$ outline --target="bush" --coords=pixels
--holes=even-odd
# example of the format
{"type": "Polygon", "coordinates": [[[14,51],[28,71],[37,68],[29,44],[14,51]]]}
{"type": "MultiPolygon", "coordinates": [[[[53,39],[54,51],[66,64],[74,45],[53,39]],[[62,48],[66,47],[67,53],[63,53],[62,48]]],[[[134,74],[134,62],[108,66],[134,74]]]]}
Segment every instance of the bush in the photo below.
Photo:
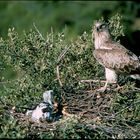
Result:
{"type": "MultiPolygon", "coordinates": [[[[22,123],[16,118],[11,115],[10,111],[14,108],[15,113],[25,113],[26,109],[34,106],[39,103],[42,97],[42,93],[46,90],[54,90],[54,98],[62,102],[66,101],[71,103],[71,105],[78,100],[82,102],[85,95],[81,91],[89,90],[89,86],[80,83],[80,80],[104,78],[103,73],[104,72],[102,68],[93,57],[92,52],[94,48],[90,34],[85,32],[74,40],[67,40],[64,29],[61,33],[54,33],[53,30],[44,37],[40,32],[34,24],[34,28],[27,32],[24,31],[22,36],[19,36],[14,28],[8,30],[8,35],[7,39],[0,39],[0,50],[2,59],[6,62],[9,67],[11,67],[16,75],[13,80],[8,80],[4,77],[0,78],[3,83],[3,89],[1,92],[0,100],[2,104],[0,107],[1,116],[2,116],[1,120],[0,137],[10,138],[23,138],[27,137],[44,138],[102,138],[130,138],[139,137],[138,132],[139,130],[137,122],[140,118],[138,116],[140,112],[138,105],[139,101],[139,92],[136,91],[135,94],[130,94],[129,90],[134,88],[128,82],[120,93],[113,91],[110,96],[106,95],[109,99],[109,106],[106,111],[109,116],[103,115],[103,120],[98,124],[94,121],[89,119],[85,120],[81,117],[73,117],[63,118],[60,122],[56,123],[56,129],[45,132],[38,130],[32,129],[33,127],[28,123],[22,123]],[[132,135],[128,132],[133,131],[133,129],[128,130],[128,125],[133,125],[135,131],[132,135]],[[116,116],[110,120],[108,118],[111,114],[116,116]],[[122,135],[117,134],[123,129],[124,134],[122,135]],[[124,128],[120,127],[123,123],[124,128]],[[75,101],[75,97],[79,97],[75,101]],[[133,135],[137,133],[137,137],[133,135]],[[5,116],[8,120],[6,122],[5,116]],[[61,97],[67,97],[64,99],[61,97]],[[65,129],[60,129],[62,127],[65,129]]],[[[110,27],[112,27],[112,34],[118,37],[123,34],[122,27],[120,23],[120,15],[117,15],[110,19],[110,27]],[[114,28],[114,22],[118,24],[117,28],[114,28]]],[[[93,103],[89,104],[89,108],[95,106],[93,103]]],[[[5,67],[2,62],[2,66],[5,71],[5,67]]],[[[93,100],[93,102],[98,102],[98,98],[97,100],[93,100]]],[[[88,102],[92,102],[92,97],[88,102]]],[[[86,101],[83,105],[88,103],[86,101]]]]}

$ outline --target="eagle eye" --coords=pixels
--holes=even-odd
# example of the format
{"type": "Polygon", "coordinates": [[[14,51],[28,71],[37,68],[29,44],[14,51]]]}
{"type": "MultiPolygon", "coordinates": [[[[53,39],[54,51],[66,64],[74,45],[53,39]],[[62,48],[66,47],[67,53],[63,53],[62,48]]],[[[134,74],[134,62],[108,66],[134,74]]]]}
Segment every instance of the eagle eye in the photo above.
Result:
{"type": "Polygon", "coordinates": [[[106,26],[107,25],[103,24],[99,27],[101,28],[105,28],[106,26]]]}

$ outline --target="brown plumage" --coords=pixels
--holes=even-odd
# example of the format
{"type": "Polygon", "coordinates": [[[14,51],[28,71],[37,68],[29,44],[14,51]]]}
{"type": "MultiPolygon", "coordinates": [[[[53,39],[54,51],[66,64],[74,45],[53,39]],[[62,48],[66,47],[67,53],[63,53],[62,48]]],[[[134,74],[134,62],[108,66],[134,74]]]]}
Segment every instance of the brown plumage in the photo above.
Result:
{"type": "Polygon", "coordinates": [[[101,65],[105,67],[106,81],[105,87],[102,88],[101,91],[105,91],[108,83],[117,83],[118,78],[118,74],[122,74],[131,76],[131,77],[136,79],[140,79],[140,61],[138,57],[133,53],[120,44],[121,43],[116,42],[113,40],[109,31],[108,24],[104,22],[96,22],[94,26],[93,35],[92,33],[94,40],[94,45],[95,49],[93,53],[96,59],[101,65]]]}

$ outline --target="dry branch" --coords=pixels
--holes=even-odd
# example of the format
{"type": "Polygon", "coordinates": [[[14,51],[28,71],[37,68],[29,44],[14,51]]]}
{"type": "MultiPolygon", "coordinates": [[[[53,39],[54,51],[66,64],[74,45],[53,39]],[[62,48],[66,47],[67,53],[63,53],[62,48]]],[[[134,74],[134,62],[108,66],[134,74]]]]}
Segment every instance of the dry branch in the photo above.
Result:
{"type": "Polygon", "coordinates": [[[58,64],[60,62],[63,57],[64,59],[64,56],[70,48],[70,45],[69,47],[65,46],[67,47],[63,50],[65,51],[62,51],[62,52],[58,58],[57,61],[58,64]]]}
{"type": "Polygon", "coordinates": [[[84,83],[91,83],[91,82],[95,83],[99,82],[104,83],[107,81],[103,80],[94,80],[91,79],[87,80],[82,80],[79,82],[84,83]]]}
{"type": "Polygon", "coordinates": [[[60,86],[62,87],[63,85],[60,79],[59,66],[58,64],[56,68],[57,79],[58,81],[60,86]]]}

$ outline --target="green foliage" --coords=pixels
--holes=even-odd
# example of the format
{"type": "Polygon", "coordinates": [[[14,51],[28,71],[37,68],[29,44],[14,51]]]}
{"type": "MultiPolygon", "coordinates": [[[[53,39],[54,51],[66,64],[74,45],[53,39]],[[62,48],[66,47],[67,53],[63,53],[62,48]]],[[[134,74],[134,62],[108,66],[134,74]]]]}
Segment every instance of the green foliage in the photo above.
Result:
{"type": "Polygon", "coordinates": [[[76,129],[75,128],[78,123],[79,123],[78,119],[79,121],[80,117],[75,115],[71,115],[71,116],[66,117],[62,119],[58,122],[56,127],[57,131],[55,132],[54,137],[55,137],[59,139],[73,139],[76,138],[74,139],[82,138],[76,133],[76,129]]]}
{"type": "Polygon", "coordinates": [[[68,37],[72,36],[72,37],[78,34],[82,34],[85,30],[88,31],[90,30],[89,24],[91,24],[93,18],[97,18],[100,17],[105,9],[112,10],[117,4],[117,2],[105,2],[99,3],[101,2],[83,1],[72,1],[74,2],[66,1],[60,1],[56,2],[52,1],[18,1],[12,2],[8,1],[10,2],[0,2],[0,6],[2,7],[0,10],[0,17],[3,19],[0,24],[1,32],[1,34],[6,36],[7,30],[7,28],[15,27],[20,34],[22,34],[22,30],[27,30],[32,27],[32,23],[35,22],[38,26],[42,33],[45,34],[52,27],[57,31],[61,32],[63,30],[64,26],[68,26],[68,37]],[[4,17],[9,17],[7,18],[2,18],[4,17]],[[80,13],[79,15],[79,11],[81,11],[80,13]],[[83,9],[82,11],[80,10],[83,9]],[[19,17],[21,18],[16,18],[19,17]]]}
{"type": "Polygon", "coordinates": [[[17,32],[13,29],[9,29],[8,36],[7,40],[0,40],[1,47],[0,47],[3,58],[7,64],[14,68],[14,71],[16,71],[17,75],[15,80],[11,82],[12,85],[10,89],[6,90],[9,94],[9,98],[10,98],[9,102],[15,105],[15,102],[18,105],[25,106],[25,107],[32,103],[32,98],[34,97],[37,103],[43,92],[47,89],[51,89],[58,92],[58,98],[60,95],[59,91],[60,87],[58,80],[57,67],[59,65],[60,76],[63,86],[66,90],[73,90],[73,88],[77,88],[80,79],[85,79],[89,76],[91,77],[101,75],[102,72],[97,71],[98,69],[98,65],[94,65],[95,61],[92,56],[92,51],[93,49],[90,36],[85,32],[74,42],[67,40],[65,36],[65,30],[61,33],[56,34],[52,32],[47,34],[46,38],[44,39],[41,34],[36,27],[28,32],[29,33],[24,32],[22,37],[19,36],[17,32]],[[87,75],[90,74],[92,75],[87,75]]]}
{"type": "MultiPolygon", "coordinates": [[[[34,28],[28,31],[24,31],[21,37],[13,27],[8,30],[8,37],[0,40],[0,52],[2,61],[1,64],[3,71],[7,66],[3,65],[4,61],[8,67],[12,67],[13,71],[16,75],[13,80],[7,79],[4,75],[0,78],[4,89],[0,91],[1,96],[0,101],[2,104],[0,107],[0,138],[29,138],[32,136],[36,138],[77,138],[75,139],[82,138],[130,138],[139,137],[139,112],[140,114],[139,103],[140,98],[138,90],[133,94],[130,89],[134,89],[134,85],[131,86],[128,81],[121,92],[113,91],[113,97],[106,113],[103,117],[102,122],[98,123],[95,121],[87,119],[87,120],[75,115],[68,116],[55,123],[56,129],[43,132],[41,130],[37,130],[38,134],[29,124],[23,124],[9,113],[4,113],[14,107],[16,112],[25,113],[27,107],[31,107],[39,103],[42,97],[42,93],[46,90],[54,90],[54,96],[57,100],[61,100],[61,94],[65,92],[75,94],[80,94],[79,90],[86,90],[87,86],[79,84],[79,81],[85,79],[97,79],[104,77],[102,67],[97,63],[92,54],[94,48],[90,34],[86,32],[72,40],[68,40],[66,36],[67,30],[65,29],[60,33],[54,32],[51,28],[51,32],[43,36],[34,24],[34,28]],[[110,118],[114,115],[114,119],[106,119],[106,114],[112,114],[110,118]],[[128,125],[133,126],[135,131],[131,128],[128,132],[128,125]],[[122,130],[124,134],[120,133],[122,130]],[[131,131],[135,133],[130,134],[131,131]],[[4,109],[6,105],[7,109],[4,109]]],[[[117,37],[123,34],[123,27],[121,23],[121,17],[117,14],[109,20],[112,33],[117,37]],[[118,26],[114,26],[116,22],[118,26]]]]}
{"type": "Polygon", "coordinates": [[[8,116],[8,114],[4,113],[2,117],[4,117],[0,119],[1,123],[0,134],[0,138],[15,138],[13,139],[20,138],[25,138],[28,130],[27,126],[25,129],[25,126],[19,124],[17,120],[15,120],[12,116],[8,116]]]}
{"type": "MultiPolygon", "coordinates": [[[[8,36],[7,40],[1,39],[1,47],[0,47],[3,59],[8,63],[6,64],[11,66],[17,74],[16,79],[11,81],[9,85],[5,85],[5,89],[3,91],[3,96],[1,96],[1,100],[7,104],[10,104],[10,106],[16,106],[16,111],[21,112],[25,112],[25,108],[37,104],[42,97],[42,93],[47,89],[53,89],[56,94],[54,95],[56,98],[60,98],[61,94],[60,92],[61,88],[59,84],[56,70],[58,65],[60,68],[60,79],[62,82],[64,88],[69,92],[75,90],[79,87],[79,80],[82,79],[87,79],[85,78],[101,75],[102,72],[98,72],[98,66],[95,61],[92,56],[92,51],[93,49],[90,36],[85,32],[80,36],[78,38],[75,42],[71,41],[67,41],[65,37],[65,31],[56,34],[52,32],[47,34],[46,39],[43,38],[41,34],[36,27],[28,32],[29,33],[24,32],[24,36],[20,37],[14,28],[8,30],[8,36]]],[[[4,134],[6,138],[9,137],[4,134]]],[[[5,80],[3,77],[3,83],[5,80]]]]}
{"type": "Polygon", "coordinates": [[[120,36],[124,36],[124,28],[122,24],[120,23],[122,23],[121,19],[122,21],[122,16],[121,15],[117,13],[116,15],[112,16],[109,20],[109,25],[111,32],[112,35],[114,36],[115,40],[120,36]]]}
{"type": "Polygon", "coordinates": [[[81,34],[85,31],[90,31],[90,26],[88,26],[92,24],[93,19],[95,20],[102,16],[106,19],[110,18],[112,16],[117,12],[119,12],[122,16],[123,14],[123,21],[128,28],[127,33],[131,31],[131,28],[137,17],[139,9],[139,5],[137,2],[133,1],[72,1],[74,2],[68,1],[16,1],[12,2],[8,1],[1,1],[0,4],[0,15],[1,19],[3,19],[0,23],[0,27],[1,31],[0,32],[1,36],[6,36],[7,34],[7,29],[10,28],[15,27],[19,34],[22,35],[22,30],[27,30],[32,27],[32,23],[35,22],[41,32],[44,34],[48,31],[50,31],[51,26],[56,32],[60,32],[63,30],[64,26],[68,27],[67,31],[68,33],[67,37],[75,37],[78,35],[76,34],[81,34]]]}

